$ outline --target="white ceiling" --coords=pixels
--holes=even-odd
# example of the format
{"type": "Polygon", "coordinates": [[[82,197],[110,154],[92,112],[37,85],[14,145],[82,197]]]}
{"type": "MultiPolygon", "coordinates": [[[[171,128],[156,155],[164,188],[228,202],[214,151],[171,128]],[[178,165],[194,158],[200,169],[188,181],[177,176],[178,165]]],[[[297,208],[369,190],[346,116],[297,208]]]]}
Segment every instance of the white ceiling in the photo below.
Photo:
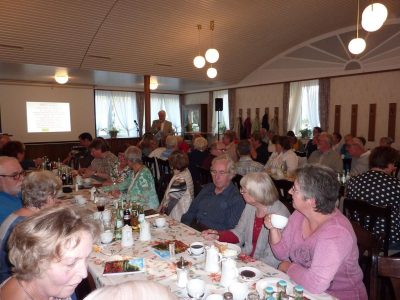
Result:
{"type": "MultiPolygon", "coordinates": [[[[275,81],[268,77],[278,69],[302,69],[313,68],[340,69],[342,73],[353,66],[348,64],[355,59],[346,50],[347,43],[355,34],[353,30],[356,22],[357,0],[144,0],[143,0],[2,0],[0,4],[0,80],[9,81],[52,82],[56,67],[66,67],[71,77],[70,84],[117,87],[138,90],[143,89],[143,74],[158,76],[160,90],[174,92],[188,92],[198,90],[207,90],[244,83],[262,68],[272,71],[264,74],[263,82],[275,81]],[[212,43],[220,52],[220,59],[215,65],[219,72],[217,78],[208,80],[205,69],[194,69],[192,61],[199,50],[197,24],[201,24],[200,48],[203,53],[212,43]],[[210,20],[215,20],[215,29],[213,33],[208,29],[210,20]]],[[[400,0],[382,0],[389,10],[387,25],[379,31],[368,35],[368,47],[366,53],[355,61],[363,59],[363,63],[375,64],[375,69],[399,68],[400,26],[398,22],[400,14],[400,0]],[[393,63],[381,64],[382,59],[393,63]],[[375,49],[385,41],[385,46],[375,49]]],[[[360,0],[361,11],[371,1],[360,0]]],[[[359,35],[366,36],[365,32],[361,30],[359,35]]],[[[362,67],[354,72],[363,72],[362,67]]],[[[283,81],[290,78],[282,75],[283,81]]]]}

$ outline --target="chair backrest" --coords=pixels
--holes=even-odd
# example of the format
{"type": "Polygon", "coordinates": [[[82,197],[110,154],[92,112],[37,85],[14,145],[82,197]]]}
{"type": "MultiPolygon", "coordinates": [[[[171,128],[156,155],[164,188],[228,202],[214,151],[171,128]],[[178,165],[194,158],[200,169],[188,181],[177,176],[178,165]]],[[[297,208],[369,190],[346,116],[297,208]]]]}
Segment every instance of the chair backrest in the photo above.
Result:
{"type": "Polygon", "coordinates": [[[370,291],[370,299],[373,300],[379,299],[378,296],[379,291],[381,291],[378,284],[379,277],[389,277],[392,284],[393,292],[395,296],[395,299],[400,299],[400,257],[391,257],[379,256],[377,252],[375,252],[372,258],[371,276],[370,291]]]}
{"type": "Polygon", "coordinates": [[[286,180],[277,180],[273,179],[274,184],[279,194],[279,199],[288,209],[290,213],[294,213],[294,209],[292,203],[292,197],[289,193],[289,191],[292,187],[294,183],[292,181],[286,180]]]}
{"type": "Polygon", "coordinates": [[[212,182],[212,178],[211,175],[210,170],[207,169],[200,166],[198,166],[196,167],[199,175],[200,184],[203,185],[207,184],[208,183],[212,182]]]}
{"type": "Polygon", "coordinates": [[[164,160],[159,158],[156,158],[160,177],[158,181],[158,183],[156,187],[158,197],[160,202],[162,201],[165,192],[172,177],[172,172],[170,168],[168,160],[164,160]]]}
{"type": "Polygon", "coordinates": [[[142,156],[142,160],[144,164],[151,172],[154,178],[157,178],[156,166],[155,159],[156,158],[152,157],[142,156]]]}
{"type": "Polygon", "coordinates": [[[377,251],[383,251],[384,255],[388,256],[389,241],[391,222],[391,216],[392,206],[379,206],[371,204],[364,200],[351,199],[345,198],[343,204],[343,211],[344,213],[350,221],[356,222],[361,225],[362,228],[372,233],[379,242],[377,251]],[[382,236],[375,234],[375,230],[377,226],[377,221],[384,222],[384,237],[382,242],[382,236]]]}
{"type": "Polygon", "coordinates": [[[164,160],[156,157],[159,171],[160,177],[164,176],[162,175],[170,174],[171,172],[170,166],[168,160],[164,160]]]}

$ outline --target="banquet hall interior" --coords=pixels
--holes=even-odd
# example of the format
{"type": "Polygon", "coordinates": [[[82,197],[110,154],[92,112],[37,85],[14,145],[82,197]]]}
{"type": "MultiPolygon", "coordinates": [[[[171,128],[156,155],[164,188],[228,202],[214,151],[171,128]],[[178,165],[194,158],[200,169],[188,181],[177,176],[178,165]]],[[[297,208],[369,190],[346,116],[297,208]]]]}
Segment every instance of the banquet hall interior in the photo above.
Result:
{"type": "MultiPolygon", "coordinates": [[[[378,29],[366,29],[364,11],[374,1],[366,0],[152,0],[143,1],[123,0],[48,1],[44,0],[0,1],[0,133],[24,144],[25,159],[32,160],[42,158],[57,162],[63,161],[79,143],[78,137],[83,133],[89,133],[95,138],[104,138],[114,154],[124,153],[128,145],[137,145],[159,117],[159,112],[164,111],[175,135],[180,136],[193,148],[194,136],[201,135],[211,144],[223,140],[225,131],[235,132],[237,140],[250,138],[254,132],[265,127],[274,134],[284,136],[291,130],[305,145],[312,137],[313,127],[329,133],[340,133],[343,138],[347,135],[365,138],[365,149],[371,150],[380,145],[381,138],[388,138],[392,148],[400,149],[400,0],[379,0],[387,8],[387,17],[378,29]]],[[[165,139],[159,142],[165,147],[165,139]]]]}

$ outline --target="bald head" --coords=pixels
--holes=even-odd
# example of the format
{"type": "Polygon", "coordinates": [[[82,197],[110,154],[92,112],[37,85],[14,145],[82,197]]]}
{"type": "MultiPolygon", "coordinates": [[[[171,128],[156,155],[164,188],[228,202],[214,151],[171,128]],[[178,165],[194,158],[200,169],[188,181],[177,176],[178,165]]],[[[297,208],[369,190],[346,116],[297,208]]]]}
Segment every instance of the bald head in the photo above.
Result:
{"type": "Polygon", "coordinates": [[[0,159],[0,175],[4,175],[0,177],[0,191],[15,196],[21,192],[21,187],[24,176],[20,174],[24,171],[23,170],[20,164],[16,158],[3,156],[0,159]]]}

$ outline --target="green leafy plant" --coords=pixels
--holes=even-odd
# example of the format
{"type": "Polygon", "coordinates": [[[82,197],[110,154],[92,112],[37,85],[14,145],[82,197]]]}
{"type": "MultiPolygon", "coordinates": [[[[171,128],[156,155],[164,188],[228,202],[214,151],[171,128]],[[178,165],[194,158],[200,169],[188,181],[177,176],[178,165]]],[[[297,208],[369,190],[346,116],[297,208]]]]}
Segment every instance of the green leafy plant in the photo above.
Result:
{"type": "Polygon", "coordinates": [[[311,133],[312,133],[310,129],[306,128],[305,128],[303,129],[302,129],[299,131],[301,135],[301,138],[309,138],[311,137],[311,133]]]}

